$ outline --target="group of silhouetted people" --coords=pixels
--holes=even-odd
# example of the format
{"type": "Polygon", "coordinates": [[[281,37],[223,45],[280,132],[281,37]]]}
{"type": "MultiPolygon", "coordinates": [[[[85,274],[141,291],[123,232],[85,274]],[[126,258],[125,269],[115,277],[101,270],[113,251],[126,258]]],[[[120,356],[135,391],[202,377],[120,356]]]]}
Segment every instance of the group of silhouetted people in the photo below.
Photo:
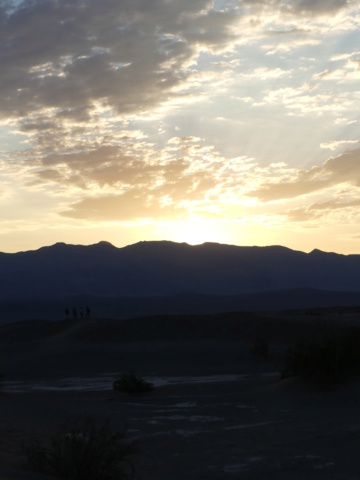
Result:
{"type": "MultiPolygon", "coordinates": [[[[74,306],[72,309],[72,316],[74,319],[78,318],[78,312],[76,307],[74,306]]],[[[79,316],[81,319],[84,318],[84,311],[83,307],[80,307],[79,312],[79,316]]],[[[90,318],[90,309],[87,305],[85,312],[86,318],[90,318]]],[[[66,306],[65,313],[66,318],[69,318],[70,312],[69,308],[67,307],[66,306]]]]}

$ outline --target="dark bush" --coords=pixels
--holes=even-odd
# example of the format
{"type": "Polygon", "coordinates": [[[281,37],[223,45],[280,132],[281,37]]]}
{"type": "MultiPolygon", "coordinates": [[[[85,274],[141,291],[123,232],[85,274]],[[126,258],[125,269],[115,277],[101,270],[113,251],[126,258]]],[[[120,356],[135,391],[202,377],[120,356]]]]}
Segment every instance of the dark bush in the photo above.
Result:
{"type": "Polygon", "coordinates": [[[153,391],[153,384],[144,380],[144,379],[138,376],[133,373],[124,374],[117,380],[113,384],[113,389],[120,392],[124,392],[133,395],[147,393],[153,391]]]}
{"type": "Polygon", "coordinates": [[[314,384],[321,386],[326,386],[344,383],[352,379],[360,374],[360,330],[357,328],[336,327],[328,324],[323,324],[318,326],[312,335],[303,338],[299,340],[292,346],[288,350],[285,357],[282,373],[283,378],[295,376],[314,384]]]}
{"type": "Polygon", "coordinates": [[[49,474],[61,478],[71,480],[129,480],[134,478],[134,468],[128,457],[133,451],[133,447],[124,442],[124,432],[113,433],[107,423],[98,429],[92,419],[81,419],[65,423],[61,431],[53,436],[49,446],[45,447],[39,441],[34,441],[23,446],[24,452],[26,456],[25,467],[40,473],[49,474]]]}
{"type": "Polygon", "coordinates": [[[267,360],[270,358],[269,347],[268,343],[264,340],[259,338],[260,339],[255,340],[251,348],[251,352],[255,357],[257,361],[263,360],[267,360]]]}
{"type": "Polygon", "coordinates": [[[3,382],[5,378],[5,374],[4,373],[0,373],[0,392],[3,386],[3,382]]]}

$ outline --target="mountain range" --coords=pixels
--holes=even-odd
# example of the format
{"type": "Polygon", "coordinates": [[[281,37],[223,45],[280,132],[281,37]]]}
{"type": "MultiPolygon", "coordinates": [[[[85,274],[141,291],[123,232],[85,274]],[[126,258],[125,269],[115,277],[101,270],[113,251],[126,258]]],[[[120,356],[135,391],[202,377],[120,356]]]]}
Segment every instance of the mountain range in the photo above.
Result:
{"type": "Polygon", "coordinates": [[[233,306],[256,307],[261,297],[265,309],[272,298],[275,307],[292,308],[290,297],[305,295],[312,298],[309,306],[328,306],[332,301],[342,305],[360,304],[360,255],[343,255],[316,250],[306,253],[279,246],[259,247],[245,247],[211,243],[193,246],[187,244],[164,241],[142,242],[122,248],[117,248],[106,242],[85,246],[60,243],[33,251],[20,252],[12,254],[0,253],[0,274],[1,278],[0,299],[1,307],[18,305],[22,302],[45,302],[88,297],[104,303],[109,298],[122,298],[119,302],[136,305],[136,299],[142,298],[142,304],[160,303],[161,298],[170,304],[187,302],[194,305],[201,303],[223,303],[224,310],[233,306]]]}

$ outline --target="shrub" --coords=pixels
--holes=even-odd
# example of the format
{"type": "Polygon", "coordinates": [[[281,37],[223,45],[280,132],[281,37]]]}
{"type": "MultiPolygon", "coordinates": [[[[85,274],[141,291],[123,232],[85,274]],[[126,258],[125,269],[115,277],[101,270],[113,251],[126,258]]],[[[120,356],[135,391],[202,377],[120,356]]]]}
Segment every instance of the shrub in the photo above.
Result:
{"type": "Polygon", "coordinates": [[[23,446],[26,457],[25,467],[40,473],[53,475],[63,479],[74,480],[129,480],[134,478],[134,468],[128,457],[133,451],[133,447],[124,442],[124,432],[113,433],[107,422],[100,428],[96,427],[93,419],[80,419],[73,422],[66,422],[60,432],[56,433],[51,439],[50,446],[46,447],[36,440],[29,444],[23,446]]]}
{"type": "Polygon", "coordinates": [[[124,374],[117,380],[113,384],[113,389],[120,392],[124,392],[132,395],[139,394],[147,393],[153,391],[153,384],[144,380],[144,379],[138,376],[133,373],[124,374]]]}
{"type": "Polygon", "coordinates": [[[269,346],[267,342],[262,339],[258,339],[253,342],[251,349],[251,352],[255,357],[257,361],[264,360],[268,360],[270,357],[269,350],[269,346]]]}
{"type": "Polygon", "coordinates": [[[322,386],[326,386],[340,384],[352,379],[360,374],[360,330],[356,328],[335,327],[328,324],[323,324],[318,326],[314,333],[308,337],[302,338],[289,348],[285,356],[282,377],[296,376],[308,382],[322,386]]]}
{"type": "Polygon", "coordinates": [[[3,382],[5,378],[5,373],[0,373],[0,391],[1,391],[3,386],[3,382]]]}

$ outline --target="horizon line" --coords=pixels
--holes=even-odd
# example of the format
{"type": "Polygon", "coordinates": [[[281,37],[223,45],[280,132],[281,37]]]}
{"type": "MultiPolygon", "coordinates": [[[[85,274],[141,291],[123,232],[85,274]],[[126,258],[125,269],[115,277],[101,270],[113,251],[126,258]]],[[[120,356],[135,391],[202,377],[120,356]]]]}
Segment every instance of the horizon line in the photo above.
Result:
{"type": "Polygon", "coordinates": [[[344,254],[339,252],[322,250],[316,247],[308,251],[296,249],[281,244],[259,245],[242,245],[226,243],[207,241],[200,243],[178,242],[177,241],[162,239],[164,240],[142,240],[122,246],[117,246],[106,240],[101,240],[95,243],[86,244],[74,243],[70,243],[59,241],[52,244],[39,246],[41,247],[26,250],[22,250],[11,252],[0,251],[0,254],[11,255],[34,252],[44,249],[62,245],[70,247],[92,247],[102,245],[100,244],[108,245],[116,249],[122,249],[145,243],[164,243],[180,245],[186,245],[190,247],[200,247],[206,245],[214,245],[243,248],[281,248],[306,254],[310,254],[315,252],[345,256],[360,255],[357,253],[344,254]]]}

